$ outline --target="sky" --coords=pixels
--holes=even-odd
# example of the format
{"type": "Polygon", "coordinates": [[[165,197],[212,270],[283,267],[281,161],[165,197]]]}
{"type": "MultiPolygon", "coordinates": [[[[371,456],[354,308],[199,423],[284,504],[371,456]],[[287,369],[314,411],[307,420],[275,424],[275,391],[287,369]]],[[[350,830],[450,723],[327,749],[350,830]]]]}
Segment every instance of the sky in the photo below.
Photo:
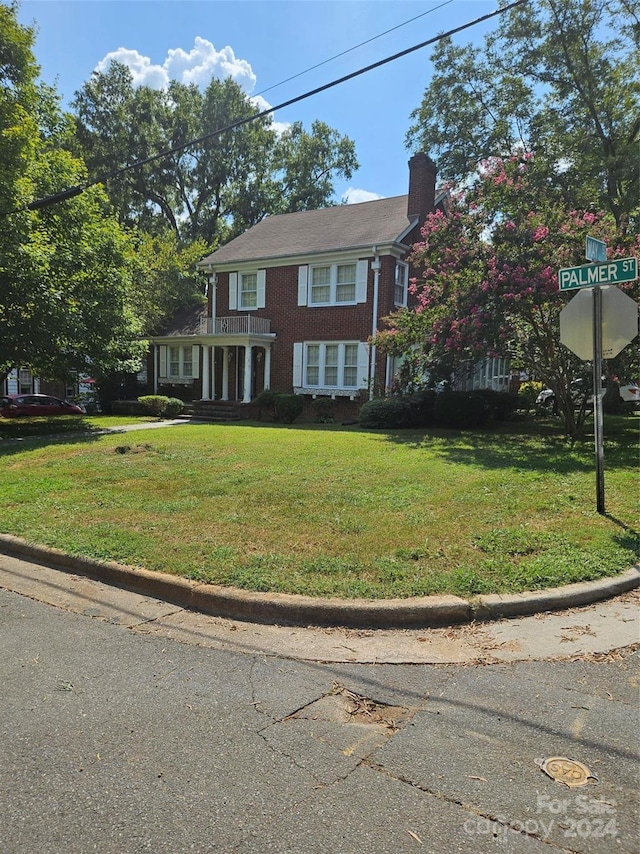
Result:
{"type": "MultiPolygon", "coordinates": [[[[212,77],[231,76],[262,109],[279,104],[495,10],[498,0],[244,0],[21,0],[19,22],[36,28],[35,56],[44,81],[56,86],[65,108],[94,70],[104,69],[112,58],[129,65],[136,83],[162,88],[172,79],[205,87],[212,77]]],[[[360,167],[350,180],[336,180],[334,201],[354,202],[405,194],[408,188],[408,160],[412,153],[405,146],[405,136],[432,75],[429,46],[273,114],[279,127],[300,120],[308,131],[316,118],[353,139],[360,167]]],[[[481,43],[485,34],[499,25],[497,16],[454,37],[455,44],[481,43]]]]}

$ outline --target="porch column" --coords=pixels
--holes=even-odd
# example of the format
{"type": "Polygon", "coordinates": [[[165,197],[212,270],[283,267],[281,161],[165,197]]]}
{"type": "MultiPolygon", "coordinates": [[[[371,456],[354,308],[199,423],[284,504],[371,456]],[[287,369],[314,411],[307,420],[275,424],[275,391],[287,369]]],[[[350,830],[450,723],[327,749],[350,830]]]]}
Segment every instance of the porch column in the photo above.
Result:
{"type": "Polygon", "coordinates": [[[223,348],[222,346],[223,356],[222,390],[221,399],[225,401],[229,401],[229,347],[225,346],[223,348]]]}
{"type": "Polygon", "coordinates": [[[264,376],[264,388],[266,389],[270,388],[271,359],[271,344],[265,347],[265,353],[264,376]]]}
{"type": "Polygon", "coordinates": [[[158,393],[158,385],[159,363],[159,346],[155,344],[153,346],[153,393],[156,394],[158,393]]]}
{"type": "Polygon", "coordinates": [[[243,403],[251,403],[251,389],[252,367],[252,352],[253,348],[248,343],[245,347],[244,374],[244,390],[243,403]]]}
{"type": "Polygon", "coordinates": [[[208,400],[211,398],[210,387],[210,347],[207,345],[202,345],[202,398],[208,400]]]}

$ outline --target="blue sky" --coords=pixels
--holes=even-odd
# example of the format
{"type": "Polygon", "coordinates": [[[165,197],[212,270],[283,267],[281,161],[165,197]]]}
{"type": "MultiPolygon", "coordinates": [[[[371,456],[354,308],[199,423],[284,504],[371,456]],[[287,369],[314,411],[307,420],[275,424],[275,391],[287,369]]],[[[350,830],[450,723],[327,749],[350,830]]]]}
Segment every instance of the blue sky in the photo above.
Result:
{"type": "MultiPolygon", "coordinates": [[[[275,0],[62,0],[22,0],[19,21],[37,26],[35,53],[44,81],[55,84],[66,105],[95,69],[112,57],[130,66],[136,80],[159,88],[170,78],[205,86],[213,76],[231,74],[250,96],[262,95],[268,104],[273,106],[497,9],[495,0],[275,0]],[[372,38],[369,43],[275,88],[269,88],[372,38]]],[[[428,47],[274,114],[274,120],[282,124],[300,120],[307,129],[318,118],[354,140],[361,167],[351,180],[336,183],[336,200],[360,201],[375,197],[400,195],[407,192],[409,152],[404,142],[412,110],[418,107],[432,72],[428,47]]],[[[456,43],[480,42],[486,32],[498,26],[498,17],[455,36],[456,43]]]]}

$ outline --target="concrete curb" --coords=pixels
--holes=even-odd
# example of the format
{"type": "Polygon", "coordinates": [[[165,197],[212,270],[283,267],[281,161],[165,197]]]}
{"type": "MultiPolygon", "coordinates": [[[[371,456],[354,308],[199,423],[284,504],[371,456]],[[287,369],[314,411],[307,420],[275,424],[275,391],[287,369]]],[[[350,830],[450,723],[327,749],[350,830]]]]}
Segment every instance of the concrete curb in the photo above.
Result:
{"type": "Polygon", "coordinates": [[[233,588],[201,583],[163,573],[70,555],[56,549],[30,544],[18,537],[0,534],[0,552],[67,572],[84,576],[127,590],[175,604],[183,608],[211,615],[253,622],[307,626],[340,626],[354,628],[424,628],[531,615],[537,613],[571,608],[611,598],[640,586],[640,564],[614,577],[535,592],[509,595],[482,595],[470,601],[454,596],[431,596],[406,599],[367,600],[319,599],[304,596],[274,593],[256,593],[233,588]]]}

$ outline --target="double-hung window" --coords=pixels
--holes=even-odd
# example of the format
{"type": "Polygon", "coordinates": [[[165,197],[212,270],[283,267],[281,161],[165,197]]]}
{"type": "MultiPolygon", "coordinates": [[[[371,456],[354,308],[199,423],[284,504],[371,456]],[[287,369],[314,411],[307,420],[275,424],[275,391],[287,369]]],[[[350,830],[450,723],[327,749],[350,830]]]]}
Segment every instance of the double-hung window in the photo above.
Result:
{"type": "Polygon", "coordinates": [[[310,305],[330,305],[344,303],[354,303],[356,299],[356,263],[335,264],[311,268],[310,305]]]}
{"type": "Polygon", "coordinates": [[[239,309],[245,309],[256,308],[258,303],[258,295],[257,272],[241,274],[240,278],[239,299],[239,309]]]}
{"type": "Polygon", "coordinates": [[[160,346],[160,376],[176,380],[181,379],[190,379],[198,376],[197,364],[193,362],[197,357],[198,348],[190,345],[185,346],[171,345],[171,346],[160,346]]]}
{"type": "Polygon", "coordinates": [[[358,366],[358,343],[311,343],[306,345],[305,360],[304,385],[311,388],[315,387],[324,388],[356,388],[358,384],[357,380],[358,366]]]}
{"type": "Polygon", "coordinates": [[[394,299],[395,305],[402,306],[407,306],[408,275],[408,266],[406,263],[398,261],[395,268],[394,299]]]}
{"type": "Polygon", "coordinates": [[[181,348],[176,346],[171,346],[169,349],[169,377],[177,377],[181,376],[180,365],[180,354],[181,348]]]}
{"type": "Polygon", "coordinates": [[[265,268],[251,271],[229,273],[228,291],[229,297],[228,306],[231,311],[241,310],[248,311],[265,307],[266,273],[265,268]]]}

